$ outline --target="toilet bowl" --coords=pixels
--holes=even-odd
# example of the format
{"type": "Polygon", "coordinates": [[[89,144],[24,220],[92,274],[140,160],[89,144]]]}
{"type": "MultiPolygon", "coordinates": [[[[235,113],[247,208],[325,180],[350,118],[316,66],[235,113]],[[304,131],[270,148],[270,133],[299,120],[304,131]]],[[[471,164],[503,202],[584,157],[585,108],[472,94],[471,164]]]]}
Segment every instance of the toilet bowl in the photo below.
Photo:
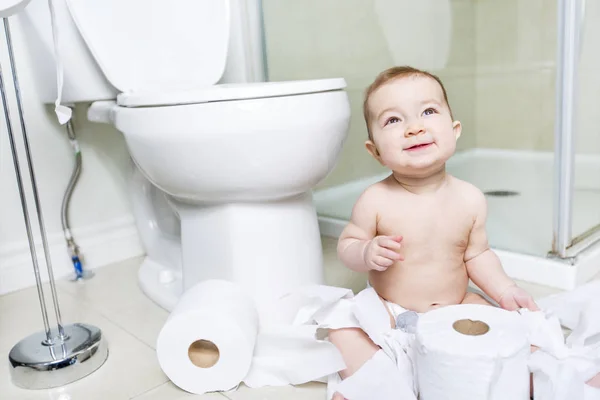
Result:
{"type": "MultiPolygon", "coordinates": [[[[268,307],[274,300],[300,285],[322,283],[322,252],[316,212],[312,203],[311,189],[330,172],[339,153],[348,128],[350,111],[343,78],[314,81],[233,85],[217,89],[218,100],[201,90],[195,98],[186,92],[189,102],[180,97],[175,106],[156,106],[151,103],[163,104],[163,99],[139,98],[135,107],[114,106],[109,113],[113,125],[123,133],[132,158],[137,166],[134,204],[144,203],[145,215],[139,215],[137,221],[163,221],[139,225],[146,243],[153,243],[138,276],[143,290],[166,309],[174,307],[180,293],[202,280],[218,278],[242,282],[254,296],[259,307],[268,307]],[[173,229],[164,228],[169,218],[167,210],[180,222],[179,244],[173,229]],[[163,211],[160,218],[153,214],[157,208],[163,211]],[[207,101],[203,103],[191,103],[193,98],[207,101]],[[152,246],[159,251],[155,258],[152,246]]],[[[122,96],[119,101],[130,106],[132,100],[122,96]]]]}
{"type": "MultiPolygon", "coordinates": [[[[240,283],[254,296],[263,322],[270,322],[272,301],[301,285],[323,283],[322,253],[316,212],[312,203],[311,189],[333,169],[349,128],[350,108],[343,78],[285,82],[230,82],[222,78],[228,62],[235,60],[230,43],[236,32],[229,18],[236,10],[237,1],[182,0],[176,4],[163,0],[102,0],[64,0],[55,2],[57,19],[66,26],[61,37],[70,55],[79,54],[79,68],[65,68],[63,103],[89,101],[88,119],[112,124],[123,134],[134,165],[130,186],[133,212],[147,256],[139,272],[140,287],[149,297],[167,310],[172,309],[183,291],[205,279],[226,279],[240,283]],[[152,10],[164,10],[172,19],[156,18],[152,10]],[[90,84],[78,78],[97,76],[90,84]],[[157,33],[157,22],[161,22],[161,31],[157,33]]],[[[25,40],[34,48],[43,48],[45,33],[50,32],[45,0],[32,0],[26,15],[31,24],[24,24],[25,40]]],[[[38,79],[41,92],[56,95],[47,79],[38,79]]],[[[40,70],[47,64],[37,63],[40,70]]]]}

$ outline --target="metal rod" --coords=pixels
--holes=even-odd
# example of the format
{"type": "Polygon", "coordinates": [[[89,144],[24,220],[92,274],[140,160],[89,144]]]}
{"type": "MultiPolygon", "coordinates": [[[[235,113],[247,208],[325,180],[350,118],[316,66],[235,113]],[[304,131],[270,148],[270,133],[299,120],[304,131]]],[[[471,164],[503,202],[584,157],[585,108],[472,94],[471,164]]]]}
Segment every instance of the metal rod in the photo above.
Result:
{"type": "Polygon", "coordinates": [[[53,343],[48,317],[39,269],[35,246],[29,218],[27,202],[20,171],[20,167],[17,150],[11,123],[10,114],[5,88],[2,67],[0,64],[0,90],[6,122],[8,135],[12,153],[13,161],[22,208],[33,266],[37,289],[43,321],[46,339],[45,343],[49,345],[53,343]]]}
{"type": "Polygon", "coordinates": [[[12,73],[22,133],[29,170],[34,201],[38,218],[40,233],[42,240],[51,291],[57,324],[59,339],[64,340],[66,337],[64,332],[56,288],[50,254],[44,222],[37,187],[34,170],[25,122],[21,96],[13,50],[9,22],[7,18],[3,18],[4,25],[9,57],[12,73]]]}
{"type": "Polygon", "coordinates": [[[567,248],[571,244],[572,226],[574,159],[574,146],[573,141],[577,75],[578,53],[577,49],[578,41],[578,0],[558,0],[558,42],[556,96],[555,153],[555,178],[553,252],[561,258],[567,258],[567,248]]]}

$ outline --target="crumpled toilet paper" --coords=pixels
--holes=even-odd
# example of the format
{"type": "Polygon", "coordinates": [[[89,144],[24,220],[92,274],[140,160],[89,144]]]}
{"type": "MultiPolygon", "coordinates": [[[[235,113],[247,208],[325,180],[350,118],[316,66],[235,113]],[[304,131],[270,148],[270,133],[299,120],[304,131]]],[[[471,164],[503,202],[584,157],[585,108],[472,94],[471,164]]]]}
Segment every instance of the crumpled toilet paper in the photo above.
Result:
{"type": "Polygon", "coordinates": [[[600,399],[600,390],[584,383],[600,372],[600,282],[591,282],[574,290],[547,297],[536,302],[544,312],[532,312],[520,310],[529,328],[530,343],[539,348],[530,357],[529,366],[534,378],[534,400],[569,400],[573,399],[592,400],[600,399]],[[573,330],[565,340],[561,325],[573,330]]]}
{"type": "MultiPolygon", "coordinates": [[[[376,398],[381,400],[396,399],[416,400],[416,383],[413,378],[414,365],[410,355],[410,344],[414,336],[391,328],[389,314],[376,292],[371,288],[365,289],[355,296],[351,290],[328,286],[316,285],[302,288],[281,300],[281,306],[293,315],[293,326],[280,328],[290,333],[295,332],[294,347],[301,360],[311,359],[312,363],[298,363],[294,374],[296,379],[302,371],[302,378],[328,382],[328,400],[338,391],[347,398],[355,400],[369,400],[376,398]],[[341,355],[335,346],[327,340],[327,334],[330,329],[361,328],[382,350],[377,353],[358,371],[352,376],[342,381],[337,372],[346,368],[341,355]],[[303,348],[295,345],[301,342],[300,332],[304,332],[304,342],[314,344],[303,348]],[[316,366],[319,373],[314,372],[316,366]]],[[[265,360],[270,359],[274,367],[281,364],[278,357],[274,356],[274,347],[270,341],[261,350],[258,346],[255,355],[255,360],[264,366],[265,360]],[[269,352],[273,357],[266,357],[269,352]]],[[[266,368],[261,368],[261,374],[247,377],[245,383],[258,385],[268,381],[274,382],[275,368],[271,368],[271,374],[265,374],[266,368]]],[[[278,370],[280,375],[285,371],[285,379],[289,379],[290,369],[287,365],[278,370]]],[[[284,382],[283,376],[280,382],[284,382]]]]}
{"type": "MultiPolygon", "coordinates": [[[[415,359],[413,345],[414,335],[390,327],[388,314],[385,307],[373,289],[369,288],[355,295],[348,289],[317,285],[303,288],[287,296],[281,302],[283,312],[288,314],[292,325],[272,329],[270,336],[266,334],[263,346],[258,343],[254,361],[258,367],[246,379],[246,384],[256,387],[267,385],[301,384],[310,381],[324,381],[328,383],[328,400],[336,390],[351,399],[416,399],[415,359]],[[327,339],[327,329],[362,328],[381,349],[358,373],[342,381],[338,373],[345,365],[338,350],[327,339]],[[273,342],[284,339],[287,354],[297,354],[286,359],[299,360],[294,366],[283,364],[273,342]],[[382,382],[383,375],[396,381],[395,389],[388,392],[382,382]],[[377,376],[377,385],[369,385],[367,376],[377,376]],[[394,375],[391,366],[402,373],[394,375]]],[[[528,367],[534,373],[535,400],[600,400],[600,391],[583,383],[600,371],[600,318],[594,316],[600,316],[600,282],[594,282],[572,291],[538,300],[543,312],[519,311],[528,330],[530,343],[540,348],[529,358],[528,367]],[[561,325],[574,330],[565,342],[561,325]]]]}

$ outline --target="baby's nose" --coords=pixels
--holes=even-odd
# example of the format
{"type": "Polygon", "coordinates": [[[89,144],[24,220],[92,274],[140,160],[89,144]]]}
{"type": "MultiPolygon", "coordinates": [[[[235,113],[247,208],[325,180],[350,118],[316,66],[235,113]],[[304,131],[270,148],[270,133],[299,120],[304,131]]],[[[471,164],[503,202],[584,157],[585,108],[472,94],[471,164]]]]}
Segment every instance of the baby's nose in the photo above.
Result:
{"type": "Polygon", "coordinates": [[[408,137],[417,135],[421,134],[425,132],[425,130],[422,124],[411,124],[407,129],[404,136],[408,137]]]}

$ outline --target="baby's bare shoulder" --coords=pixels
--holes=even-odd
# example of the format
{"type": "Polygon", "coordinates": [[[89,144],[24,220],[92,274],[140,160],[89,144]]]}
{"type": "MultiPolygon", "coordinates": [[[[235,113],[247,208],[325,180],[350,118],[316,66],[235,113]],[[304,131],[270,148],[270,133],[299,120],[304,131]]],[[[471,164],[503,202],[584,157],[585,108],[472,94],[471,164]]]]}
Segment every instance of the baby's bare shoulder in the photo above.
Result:
{"type": "Polygon", "coordinates": [[[472,208],[474,212],[479,213],[486,207],[486,199],[484,193],[477,187],[471,183],[462,180],[452,176],[450,179],[452,180],[452,189],[454,197],[466,207],[472,208]]]}
{"type": "Polygon", "coordinates": [[[394,187],[391,183],[389,177],[368,186],[360,196],[357,203],[372,205],[373,206],[378,205],[382,205],[387,198],[389,198],[390,194],[394,191],[394,187]]]}

